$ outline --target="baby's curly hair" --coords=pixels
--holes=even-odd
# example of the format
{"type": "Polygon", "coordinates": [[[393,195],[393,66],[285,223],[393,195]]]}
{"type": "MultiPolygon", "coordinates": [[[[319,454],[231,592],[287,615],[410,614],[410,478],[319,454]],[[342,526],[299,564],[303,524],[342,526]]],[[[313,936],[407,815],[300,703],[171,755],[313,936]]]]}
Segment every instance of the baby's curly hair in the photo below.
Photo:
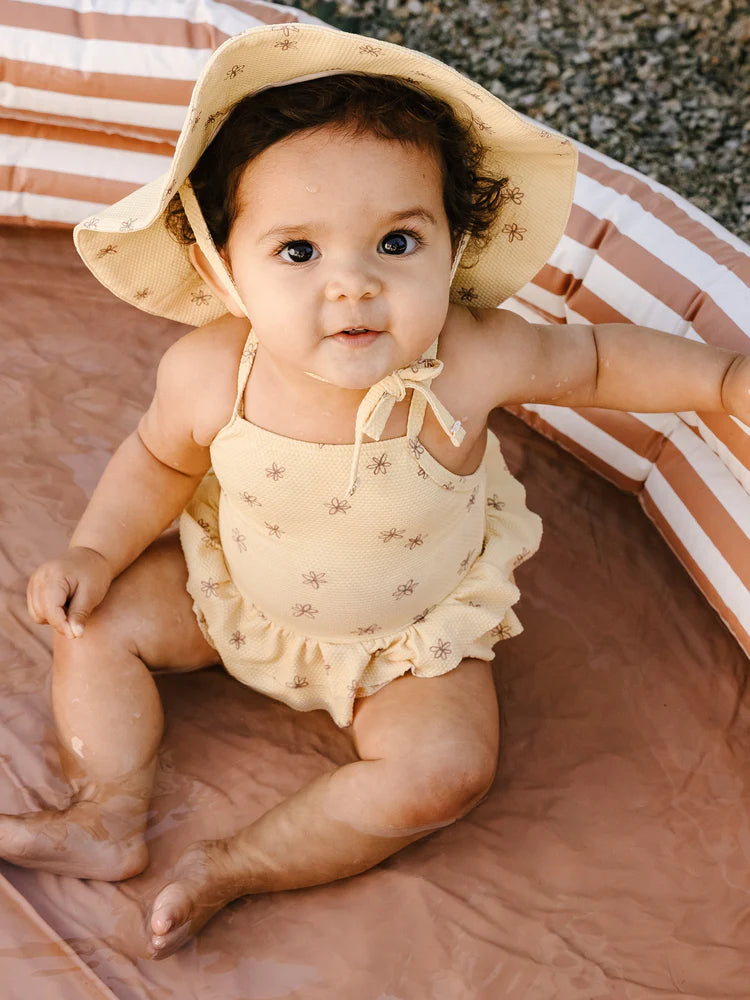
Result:
{"type": "MultiPolygon", "coordinates": [[[[482,245],[498,213],[506,180],[481,175],[483,148],[474,135],[469,123],[461,122],[447,103],[393,78],[351,74],[340,74],[268,89],[238,101],[190,174],[190,179],[210,233],[217,248],[225,248],[238,209],[237,192],[243,168],[269,146],[297,132],[334,125],[353,136],[367,134],[435,150],[442,164],[443,196],[454,251],[463,235],[468,233],[476,247],[482,245]]],[[[195,238],[177,193],[166,210],[165,225],[179,243],[192,244],[195,238]]]]}

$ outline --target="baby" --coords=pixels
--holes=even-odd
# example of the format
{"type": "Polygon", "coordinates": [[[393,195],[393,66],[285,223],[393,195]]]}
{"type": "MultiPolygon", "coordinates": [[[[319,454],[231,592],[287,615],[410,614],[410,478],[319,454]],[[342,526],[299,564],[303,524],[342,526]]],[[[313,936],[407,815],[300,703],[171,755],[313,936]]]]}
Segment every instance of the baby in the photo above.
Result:
{"type": "Polygon", "coordinates": [[[169,173],[77,229],[77,245],[85,261],[109,288],[140,307],[197,326],[168,349],[159,366],[155,394],[137,429],[113,455],[64,554],[35,570],[27,591],[31,616],[54,629],[53,704],[70,807],[0,820],[0,854],[18,864],[86,878],[124,880],[147,866],[146,824],[164,718],[151,671],[190,671],[220,662],[240,681],[299,710],[324,709],[350,734],[358,760],[320,776],[231,837],[191,845],[153,903],[147,925],[148,954],[161,958],[175,951],[225,904],[241,895],[316,885],[358,873],[473,809],[492,785],[498,755],[498,714],[491,667],[494,644],[519,632],[513,570],[536,551],[542,531],[486,428],[493,407],[529,401],[641,411],[725,411],[750,424],[750,358],[634,326],[535,326],[496,306],[539,271],[563,232],[575,176],[575,150],[567,141],[519,118],[497,99],[439,62],[406,49],[319,27],[286,25],[252,30],[223,44],[203,70],[169,173]],[[180,516],[180,536],[164,531],[180,516]]]}

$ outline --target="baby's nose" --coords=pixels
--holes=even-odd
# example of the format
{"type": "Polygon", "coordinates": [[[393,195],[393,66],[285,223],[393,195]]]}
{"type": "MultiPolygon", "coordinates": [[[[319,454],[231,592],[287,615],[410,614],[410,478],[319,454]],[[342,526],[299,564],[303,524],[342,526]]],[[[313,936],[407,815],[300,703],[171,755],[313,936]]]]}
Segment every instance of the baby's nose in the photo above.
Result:
{"type": "Polygon", "coordinates": [[[376,297],[382,291],[382,284],[375,271],[362,264],[348,264],[348,265],[336,267],[327,280],[325,292],[328,301],[335,301],[343,298],[357,300],[376,297]]]}

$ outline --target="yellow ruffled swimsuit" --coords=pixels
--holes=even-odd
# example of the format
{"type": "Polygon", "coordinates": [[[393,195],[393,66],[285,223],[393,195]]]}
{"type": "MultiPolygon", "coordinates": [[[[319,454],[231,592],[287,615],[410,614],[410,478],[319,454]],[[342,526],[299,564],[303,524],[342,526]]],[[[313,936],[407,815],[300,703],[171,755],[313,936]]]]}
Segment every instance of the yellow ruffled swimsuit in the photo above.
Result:
{"type": "Polygon", "coordinates": [[[420,677],[438,676],[454,668],[467,656],[491,661],[493,644],[522,631],[512,606],[520,597],[512,571],[535,552],[541,539],[541,520],[525,507],[525,489],[507,470],[496,439],[490,433],[482,465],[472,475],[458,476],[439,464],[418,440],[428,403],[455,443],[461,432],[428,387],[443,365],[435,358],[437,343],[414,365],[392,374],[368,391],[357,417],[357,444],[319,444],[284,437],[244,420],[242,401],[257,345],[251,332],[238,371],[237,396],[232,417],[211,443],[212,465],[181,517],[180,534],[189,572],[188,585],[200,627],[230,673],[245,684],[299,710],[326,709],[339,727],[351,724],[353,702],[409,671],[420,677]],[[405,437],[362,442],[363,433],[378,438],[394,402],[413,389],[405,437]]]}

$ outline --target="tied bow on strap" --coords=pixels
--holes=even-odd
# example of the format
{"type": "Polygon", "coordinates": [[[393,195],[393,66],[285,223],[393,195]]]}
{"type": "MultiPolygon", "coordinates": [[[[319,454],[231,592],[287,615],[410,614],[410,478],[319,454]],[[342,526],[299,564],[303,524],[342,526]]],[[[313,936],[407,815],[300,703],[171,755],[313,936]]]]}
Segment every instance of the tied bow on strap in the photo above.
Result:
{"type": "Polygon", "coordinates": [[[404,399],[408,388],[422,393],[441,426],[455,447],[459,447],[465,435],[461,422],[453,419],[428,385],[420,384],[436,377],[442,372],[443,362],[437,359],[421,359],[412,365],[395,371],[378,382],[370,388],[360,404],[356,415],[354,450],[350,479],[346,495],[351,496],[355,491],[359,482],[357,475],[362,442],[365,434],[373,440],[379,440],[396,402],[404,399]]]}

